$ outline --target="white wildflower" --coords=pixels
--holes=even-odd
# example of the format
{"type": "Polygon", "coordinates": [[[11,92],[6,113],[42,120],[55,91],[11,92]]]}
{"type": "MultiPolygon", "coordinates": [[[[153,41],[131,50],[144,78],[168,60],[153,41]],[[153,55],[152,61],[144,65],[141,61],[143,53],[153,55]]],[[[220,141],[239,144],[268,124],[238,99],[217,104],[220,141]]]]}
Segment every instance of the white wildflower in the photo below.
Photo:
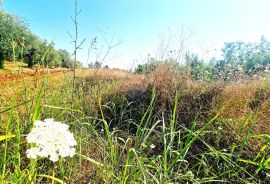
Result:
{"type": "Polygon", "coordinates": [[[150,147],[152,149],[154,149],[156,146],[157,145],[151,144],[150,147]]]}
{"type": "Polygon", "coordinates": [[[34,126],[31,131],[27,136],[26,139],[29,144],[34,144],[31,148],[27,150],[27,157],[29,158],[36,159],[37,157],[48,158],[54,162],[58,161],[59,157],[65,157],[69,156],[71,157],[75,155],[75,148],[73,147],[77,145],[72,133],[68,130],[69,126],[60,122],[57,122],[52,119],[46,119],[43,121],[35,121],[34,126]]]}

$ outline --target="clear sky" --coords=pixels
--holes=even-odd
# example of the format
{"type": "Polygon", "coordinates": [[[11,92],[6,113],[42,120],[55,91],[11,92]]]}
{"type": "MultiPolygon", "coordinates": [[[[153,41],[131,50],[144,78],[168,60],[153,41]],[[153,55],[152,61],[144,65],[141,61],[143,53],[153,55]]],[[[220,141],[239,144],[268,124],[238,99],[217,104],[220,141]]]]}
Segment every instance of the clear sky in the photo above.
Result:
{"type": "MultiPolygon", "coordinates": [[[[232,41],[236,40],[251,41],[258,41],[261,35],[265,35],[267,39],[270,39],[270,13],[269,9],[270,5],[270,0],[79,0],[79,6],[82,11],[79,17],[79,33],[81,39],[86,38],[87,40],[83,48],[79,53],[79,58],[86,66],[87,50],[91,38],[98,36],[99,49],[103,45],[105,45],[100,34],[99,29],[103,30],[105,36],[108,40],[112,38],[115,33],[115,39],[119,39],[123,42],[114,49],[108,59],[107,64],[112,67],[130,68],[135,61],[135,65],[144,61],[148,54],[155,55],[157,47],[160,42],[159,34],[168,33],[169,29],[175,31],[179,30],[183,25],[187,31],[191,29],[194,33],[188,47],[198,52],[205,52],[213,55],[218,54],[214,49],[220,49],[224,41],[232,41]]],[[[32,31],[42,38],[55,41],[57,48],[64,48],[72,52],[72,47],[71,40],[67,31],[74,32],[70,16],[74,13],[74,0],[4,0],[3,5],[4,9],[10,13],[18,15],[26,19],[32,31]]],[[[96,59],[91,56],[91,60],[96,59]]]]}

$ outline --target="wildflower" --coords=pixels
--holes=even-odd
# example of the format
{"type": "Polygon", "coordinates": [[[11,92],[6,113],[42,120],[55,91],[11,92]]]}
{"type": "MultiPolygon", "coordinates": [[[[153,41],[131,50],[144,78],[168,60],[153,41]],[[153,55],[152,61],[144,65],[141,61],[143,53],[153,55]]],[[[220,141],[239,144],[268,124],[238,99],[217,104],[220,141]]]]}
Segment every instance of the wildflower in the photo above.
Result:
{"type": "Polygon", "coordinates": [[[46,119],[43,121],[35,121],[34,126],[29,134],[27,135],[26,140],[29,144],[34,144],[31,148],[27,150],[27,157],[30,158],[35,159],[38,157],[44,158],[48,158],[54,162],[58,161],[59,157],[65,157],[69,156],[71,157],[75,155],[75,148],[73,147],[77,145],[72,133],[68,130],[69,126],[60,122],[57,122],[52,119],[46,119]]]}
{"type": "Polygon", "coordinates": [[[151,144],[150,147],[152,149],[154,149],[156,146],[157,145],[151,144]]]}
{"type": "Polygon", "coordinates": [[[225,149],[221,149],[225,152],[229,151],[226,149],[225,149]]]}

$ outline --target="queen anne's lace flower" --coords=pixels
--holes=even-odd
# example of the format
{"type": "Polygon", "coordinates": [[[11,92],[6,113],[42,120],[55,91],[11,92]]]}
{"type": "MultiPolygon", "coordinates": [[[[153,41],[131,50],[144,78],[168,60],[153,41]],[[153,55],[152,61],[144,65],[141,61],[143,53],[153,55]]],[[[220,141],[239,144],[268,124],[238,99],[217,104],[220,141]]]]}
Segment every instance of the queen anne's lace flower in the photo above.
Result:
{"type": "Polygon", "coordinates": [[[152,149],[154,149],[156,146],[157,145],[151,144],[150,147],[152,149]]]}
{"type": "Polygon", "coordinates": [[[59,157],[65,157],[69,156],[71,157],[75,155],[75,148],[73,147],[77,145],[72,133],[68,130],[69,126],[60,122],[55,122],[54,119],[46,119],[43,121],[35,121],[34,126],[31,131],[26,138],[27,142],[33,145],[30,149],[27,150],[27,157],[29,158],[36,159],[37,157],[48,158],[54,162],[58,161],[59,157]]]}

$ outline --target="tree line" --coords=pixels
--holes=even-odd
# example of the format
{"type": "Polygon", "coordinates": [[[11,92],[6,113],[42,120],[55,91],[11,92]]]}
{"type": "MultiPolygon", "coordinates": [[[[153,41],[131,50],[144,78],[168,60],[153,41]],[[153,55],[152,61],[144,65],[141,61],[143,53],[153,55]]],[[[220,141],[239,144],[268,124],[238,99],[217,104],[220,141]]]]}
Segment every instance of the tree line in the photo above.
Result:
{"type": "Polygon", "coordinates": [[[245,42],[241,41],[225,42],[223,48],[221,49],[222,53],[222,58],[218,59],[214,57],[208,60],[206,60],[199,58],[198,54],[192,53],[188,51],[184,53],[184,63],[181,63],[176,59],[172,57],[168,57],[163,60],[159,60],[155,58],[150,58],[147,63],[138,65],[134,72],[139,73],[148,73],[156,68],[162,64],[173,64],[179,68],[183,68],[184,67],[190,71],[190,74],[194,79],[199,80],[203,79],[216,80],[222,79],[223,80],[232,80],[239,77],[244,76],[244,77],[248,76],[252,77],[261,74],[270,73],[270,42],[262,35],[259,42],[245,42]]]}
{"type": "Polygon", "coordinates": [[[72,59],[70,54],[67,50],[61,49],[56,49],[54,42],[49,42],[40,38],[36,35],[30,31],[29,27],[26,22],[26,21],[19,17],[8,13],[0,9],[0,69],[4,69],[4,61],[21,61],[27,63],[27,66],[31,68],[32,67],[37,64],[46,67],[54,68],[55,67],[60,67],[73,68],[74,62],[77,67],[81,66],[81,63],[72,59]]]}

